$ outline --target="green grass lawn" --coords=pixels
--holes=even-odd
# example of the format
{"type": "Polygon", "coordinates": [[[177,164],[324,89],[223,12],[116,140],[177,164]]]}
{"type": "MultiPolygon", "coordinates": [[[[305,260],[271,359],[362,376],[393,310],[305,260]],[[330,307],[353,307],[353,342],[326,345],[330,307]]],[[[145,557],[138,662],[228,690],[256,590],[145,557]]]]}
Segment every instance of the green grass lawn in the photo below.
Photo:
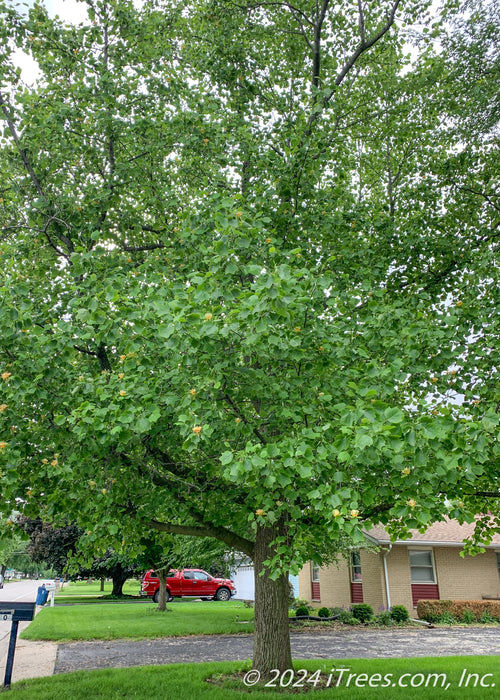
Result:
{"type": "MultiPolygon", "coordinates": [[[[101,582],[97,580],[90,583],[85,581],[81,581],[65,583],[63,587],[55,597],[55,604],[82,602],[95,602],[101,598],[105,598],[111,595],[112,591],[112,581],[105,581],[104,586],[104,591],[101,591],[101,582]]],[[[135,579],[128,579],[122,588],[125,595],[132,595],[139,598],[140,582],[135,579]]]]}
{"type": "MultiPolygon", "coordinates": [[[[331,699],[340,697],[351,700],[422,700],[460,699],[467,700],[486,700],[498,698],[500,683],[500,665],[497,657],[445,657],[394,659],[297,661],[295,665],[296,673],[294,681],[310,687],[306,680],[300,680],[304,674],[296,672],[300,669],[306,670],[309,679],[316,670],[322,680],[327,680],[332,670],[345,666],[353,676],[348,687],[343,682],[337,687],[338,674],[333,676],[329,688],[305,694],[305,697],[331,699]],[[477,674],[478,678],[470,677],[468,687],[458,687],[464,668],[467,674],[477,674]],[[426,674],[446,674],[446,678],[431,676],[426,674]],[[399,681],[408,687],[399,687],[399,681]],[[390,687],[380,687],[388,682],[390,687]],[[480,686],[481,678],[485,686],[480,686]],[[392,674],[385,680],[386,674],[392,674]],[[373,687],[369,686],[369,678],[373,687]]],[[[199,697],[210,700],[233,700],[238,697],[266,698],[270,699],[289,695],[289,691],[280,691],[274,688],[262,689],[246,689],[241,679],[223,680],[225,676],[250,669],[250,662],[228,662],[224,663],[182,664],[70,673],[12,684],[10,695],[14,700],[53,700],[58,697],[73,700],[135,698],[159,697],[180,700],[192,700],[199,697]]]]}
{"type": "Polygon", "coordinates": [[[138,639],[199,634],[219,634],[249,632],[253,631],[253,623],[244,623],[253,620],[254,609],[246,608],[242,602],[234,601],[221,602],[213,601],[208,602],[176,600],[168,604],[168,612],[158,612],[154,603],[101,603],[97,605],[77,605],[58,607],[49,607],[42,609],[32,622],[22,633],[22,638],[36,640],[73,641],[99,639],[103,640],[127,638],[138,639]]]}

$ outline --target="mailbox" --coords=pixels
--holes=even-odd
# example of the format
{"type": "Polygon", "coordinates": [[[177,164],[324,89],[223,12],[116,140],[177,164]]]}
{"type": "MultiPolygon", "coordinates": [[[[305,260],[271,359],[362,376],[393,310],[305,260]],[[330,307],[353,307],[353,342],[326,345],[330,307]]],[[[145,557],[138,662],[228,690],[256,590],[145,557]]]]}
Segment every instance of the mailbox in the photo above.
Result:
{"type": "Polygon", "coordinates": [[[0,602],[0,620],[5,621],[11,621],[11,630],[5,674],[4,687],[10,687],[12,674],[12,670],[19,623],[21,621],[29,621],[33,620],[35,611],[36,603],[18,602],[0,602]]]}
{"type": "Polygon", "coordinates": [[[0,602],[0,620],[5,621],[5,620],[16,621],[29,621],[33,620],[35,608],[35,603],[10,602],[0,602]]]}

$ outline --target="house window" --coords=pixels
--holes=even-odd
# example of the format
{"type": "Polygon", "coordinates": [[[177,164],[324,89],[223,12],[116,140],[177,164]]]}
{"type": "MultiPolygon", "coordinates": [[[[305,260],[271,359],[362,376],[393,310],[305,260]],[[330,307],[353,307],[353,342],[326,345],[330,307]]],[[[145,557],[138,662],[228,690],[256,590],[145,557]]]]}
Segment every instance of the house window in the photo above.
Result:
{"type": "Polygon", "coordinates": [[[311,561],[311,596],[313,601],[320,601],[321,599],[320,593],[319,570],[319,565],[311,561]]]}
{"type": "Polygon", "coordinates": [[[350,567],[351,571],[351,583],[361,583],[362,581],[361,570],[361,566],[360,551],[355,551],[351,553],[351,563],[350,567]]]}
{"type": "Polygon", "coordinates": [[[312,582],[319,582],[319,570],[320,568],[318,564],[312,563],[311,566],[311,578],[312,582]]]}
{"type": "Polygon", "coordinates": [[[432,584],[436,583],[434,563],[432,550],[418,550],[414,549],[409,551],[409,557],[411,577],[411,583],[417,583],[432,584]]]}

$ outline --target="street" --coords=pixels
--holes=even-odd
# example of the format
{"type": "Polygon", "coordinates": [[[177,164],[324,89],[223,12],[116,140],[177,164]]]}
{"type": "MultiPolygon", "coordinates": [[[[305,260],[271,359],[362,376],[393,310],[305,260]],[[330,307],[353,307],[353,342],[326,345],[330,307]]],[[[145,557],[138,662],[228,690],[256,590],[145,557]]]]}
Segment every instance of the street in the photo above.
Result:
{"type": "MultiPolygon", "coordinates": [[[[17,582],[6,582],[0,592],[0,603],[9,602],[35,602],[38,588],[45,581],[27,580],[17,582]]],[[[7,635],[10,635],[11,625],[10,621],[0,621],[0,641],[4,639],[7,635]]]]}

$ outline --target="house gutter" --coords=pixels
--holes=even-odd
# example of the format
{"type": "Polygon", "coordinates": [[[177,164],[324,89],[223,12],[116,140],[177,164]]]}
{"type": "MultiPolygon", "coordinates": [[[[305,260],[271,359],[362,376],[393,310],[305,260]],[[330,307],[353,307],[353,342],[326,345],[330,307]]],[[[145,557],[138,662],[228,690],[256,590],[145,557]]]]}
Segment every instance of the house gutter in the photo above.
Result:
{"type": "Polygon", "coordinates": [[[390,552],[392,548],[392,543],[389,543],[388,549],[385,552],[383,556],[383,563],[384,571],[385,585],[387,602],[387,606],[390,610],[391,606],[389,583],[387,565],[386,557],[390,552]]]}
{"type": "MultiPolygon", "coordinates": [[[[412,547],[464,547],[464,541],[457,542],[441,541],[436,541],[430,540],[426,541],[422,540],[397,540],[393,542],[387,539],[383,539],[377,540],[373,539],[372,541],[381,546],[386,545],[392,546],[393,545],[404,545],[412,547]]],[[[486,549],[500,550],[500,543],[493,543],[489,545],[480,545],[486,549]]]]}

